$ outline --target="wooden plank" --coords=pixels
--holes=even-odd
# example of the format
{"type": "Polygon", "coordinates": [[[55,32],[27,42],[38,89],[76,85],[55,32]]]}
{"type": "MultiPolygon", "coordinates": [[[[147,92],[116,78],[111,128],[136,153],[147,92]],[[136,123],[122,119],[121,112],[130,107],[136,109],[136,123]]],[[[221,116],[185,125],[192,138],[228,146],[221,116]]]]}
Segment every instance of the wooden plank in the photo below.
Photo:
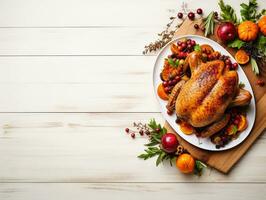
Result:
{"type": "Polygon", "coordinates": [[[73,199],[80,200],[91,198],[98,199],[118,199],[122,197],[125,197],[130,200],[138,199],[149,199],[160,200],[169,197],[177,197],[183,200],[196,200],[200,198],[198,197],[208,200],[212,199],[221,200],[233,198],[236,200],[251,199],[264,200],[266,195],[265,188],[266,184],[226,184],[222,183],[218,184],[212,183],[203,184],[183,183],[175,184],[167,183],[163,184],[151,183],[143,184],[145,183],[136,183],[132,184],[126,183],[107,183],[103,184],[91,183],[83,183],[69,184],[65,183],[47,184],[19,184],[0,184],[0,198],[7,200],[29,200],[38,198],[40,200],[56,200],[60,199],[71,200],[73,199]]]}
{"type": "Polygon", "coordinates": [[[13,182],[121,182],[231,182],[265,182],[266,178],[265,172],[265,166],[266,156],[263,150],[266,146],[266,137],[265,135],[258,140],[255,147],[250,150],[247,155],[230,175],[226,176],[214,170],[210,169],[206,170],[203,176],[199,178],[193,175],[189,176],[181,174],[175,167],[171,167],[168,163],[158,167],[155,166],[155,159],[144,161],[135,157],[142,152],[144,148],[143,144],[148,140],[139,136],[133,141],[123,130],[135,121],[147,122],[150,118],[155,118],[161,123],[164,121],[160,114],[148,113],[82,113],[78,114],[70,113],[66,114],[54,113],[29,113],[27,114],[0,114],[0,183],[13,182]]]}
{"type": "Polygon", "coordinates": [[[94,57],[18,57],[14,59],[13,57],[0,57],[0,90],[3,91],[0,97],[0,111],[3,112],[137,112],[158,112],[157,103],[153,93],[152,82],[152,69],[154,57],[113,57],[98,56],[94,57]]]}
{"type": "Polygon", "coordinates": [[[64,29],[56,28],[0,28],[0,56],[20,55],[18,56],[28,55],[100,55],[142,55],[142,52],[145,45],[151,41],[157,38],[156,33],[161,30],[159,28],[117,27],[102,28],[94,27],[90,27],[86,28],[62,28],[64,29]]]}
{"type": "MultiPolygon", "coordinates": [[[[69,1],[61,0],[54,1],[50,0],[43,1],[39,0],[26,0],[22,2],[18,0],[1,1],[0,14],[0,19],[5,19],[0,21],[0,26],[5,26],[9,27],[18,26],[143,26],[148,27],[165,25],[168,21],[168,17],[173,13],[175,14],[180,8],[183,1],[170,0],[166,1],[154,0],[137,0],[133,1],[127,0],[115,0],[111,1],[107,0],[96,0],[98,1],[90,0],[67,0],[69,1]]],[[[202,7],[206,13],[210,12],[213,9],[218,9],[217,1],[203,1],[199,3],[191,0],[186,0],[190,9],[197,9],[198,6],[202,7]]],[[[237,1],[231,1],[230,3],[233,7],[238,8],[239,2],[237,1]]],[[[261,5],[264,0],[258,0],[261,5]]]]}

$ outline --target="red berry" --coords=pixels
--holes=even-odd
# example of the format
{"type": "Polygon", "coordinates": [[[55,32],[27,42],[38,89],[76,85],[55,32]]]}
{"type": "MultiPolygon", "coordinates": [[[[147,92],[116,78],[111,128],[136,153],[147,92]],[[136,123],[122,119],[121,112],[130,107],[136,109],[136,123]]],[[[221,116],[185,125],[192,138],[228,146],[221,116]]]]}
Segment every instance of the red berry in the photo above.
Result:
{"type": "Polygon", "coordinates": [[[196,43],[193,39],[191,42],[192,47],[193,46],[197,45],[196,44],[196,43]]]}
{"type": "Polygon", "coordinates": [[[140,130],[139,133],[142,137],[144,135],[144,131],[142,130],[140,130]]]}
{"type": "Polygon", "coordinates": [[[231,64],[231,60],[229,59],[228,58],[225,62],[225,64],[230,65],[231,64]]]}
{"type": "Polygon", "coordinates": [[[218,12],[215,11],[214,14],[214,16],[218,16],[218,12]]]}
{"type": "Polygon", "coordinates": [[[233,63],[233,65],[232,65],[234,70],[236,70],[238,68],[238,64],[237,63],[233,63]]]}
{"type": "Polygon", "coordinates": [[[181,46],[182,42],[180,41],[178,41],[177,44],[179,46],[181,46]]]}
{"type": "Polygon", "coordinates": [[[194,20],[195,16],[196,15],[192,12],[190,12],[188,13],[188,17],[190,20],[194,20]]]}
{"type": "Polygon", "coordinates": [[[178,16],[179,19],[183,18],[183,13],[179,12],[177,16],[178,16]]]}
{"type": "Polygon", "coordinates": [[[164,81],[163,84],[164,87],[167,87],[168,85],[167,81],[164,81]]]}
{"type": "Polygon", "coordinates": [[[187,48],[190,49],[192,48],[192,45],[190,44],[188,44],[187,48]]]}
{"type": "Polygon", "coordinates": [[[131,133],[131,136],[134,140],[135,136],[135,133],[131,133]]]}
{"type": "Polygon", "coordinates": [[[194,28],[197,29],[199,29],[199,25],[198,24],[194,24],[194,28]]]}
{"type": "Polygon", "coordinates": [[[159,133],[161,129],[160,128],[156,128],[155,130],[158,134],[159,133]]]}
{"type": "Polygon", "coordinates": [[[239,120],[235,119],[234,122],[235,125],[238,125],[239,124],[239,120]]]}
{"type": "Polygon", "coordinates": [[[126,128],[125,131],[127,133],[129,133],[129,128],[126,128]]]}
{"type": "Polygon", "coordinates": [[[261,86],[262,88],[265,84],[265,82],[263,80],[257,80],[257,85],[261,86]]]}
{"type": "Polygon", "coordinates": [[[181,45],[182,49],[184,49],[188,46],[187,45],[184,41],[181,45]]]}
{"type": "Polygon", "coordinates": [[[166,133],[166,135],[165,133],[161,139],[161,142],[163,150],[168,153],[174,153],[176,150],[178,145],[178,141],[176,135],[172,133],[166,133]]]}
{"type": "Polygon", "coordinates": [[[182,51],[182,46],[178,46],[177,49],[178,47],[178,51],[182,51]]]}
{"type": "Polygon", "coordinates": [[[175,79],[177,82],[181,80],[181,77],[180,76],[176,76],[175,79]]]}
{"type": "Polygon", "coordinates": [[[200,8],[197,9],[197,14],[201,15],[203,12],[204,11],[200,8]]]}

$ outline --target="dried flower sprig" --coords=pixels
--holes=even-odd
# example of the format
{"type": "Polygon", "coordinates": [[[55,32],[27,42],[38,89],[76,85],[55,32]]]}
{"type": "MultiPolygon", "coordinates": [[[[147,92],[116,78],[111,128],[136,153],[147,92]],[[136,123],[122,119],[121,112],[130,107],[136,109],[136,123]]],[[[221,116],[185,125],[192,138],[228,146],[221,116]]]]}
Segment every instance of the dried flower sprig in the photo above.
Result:
{"type": "Polygon", "coordinates": [[[168,19],[170,19],[170,22],[166,24],[166,26],[165,30],[158,34],[159,38],[157,41],[152,42],[144,47],[143,55],[151,52],[156,51],[160,49],[173,39],[174,35],[177,30],[184,22],[188,15],[189,11],[187,7],[187,4],[183,2],[182,6],[181,7],[182,12],[185,16],[180,19],[178,18],[177,14],[174,16],[172,16],[168,19]]]}

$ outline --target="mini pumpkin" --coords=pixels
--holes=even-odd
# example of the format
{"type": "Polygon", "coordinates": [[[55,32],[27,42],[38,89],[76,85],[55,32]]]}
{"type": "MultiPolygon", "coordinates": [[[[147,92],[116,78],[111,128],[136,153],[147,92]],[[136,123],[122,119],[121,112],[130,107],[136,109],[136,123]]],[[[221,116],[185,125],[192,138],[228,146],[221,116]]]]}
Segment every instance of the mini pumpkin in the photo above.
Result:
{"type": "Polygon", "coordinates": [[[266,15],[265,15],[258,21],[258,25],[260,29],[260,31],[264,34],[262,35],[266,36],[266,15]]]}
{"type": "Polygon", "coordinates": [[[241,40],[246,41],[251,41],[255,40],[258,34],[259,29],[257,25],[254,22],[250,21],[245,21],[241,23],[240,24],[238,27],[238,35],[241,40]]]}

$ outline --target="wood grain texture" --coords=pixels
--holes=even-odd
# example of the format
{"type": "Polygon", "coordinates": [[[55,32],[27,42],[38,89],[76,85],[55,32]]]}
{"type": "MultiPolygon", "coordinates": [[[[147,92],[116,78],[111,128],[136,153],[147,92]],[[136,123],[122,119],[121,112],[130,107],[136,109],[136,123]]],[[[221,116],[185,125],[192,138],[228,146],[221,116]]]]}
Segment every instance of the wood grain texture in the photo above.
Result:
{"type": "Polygon", "coordinates": [[[136,156],[142,153],[144,148],[143,144],[147,142],[147,139],[138,136],[133,140],[124,132],[124,128],[130,126],[133,121],[139,122],[140,121],[145,122],[154,117],[160,124],[164,121],[160,114],[148,113],[63,113],[33,113],[6,114],[0,114],[0,182],[4,183],[9,182],[69,182],[100,182],[98,183],[110,182],[221,182],[232,183],[243,182],[247,183],[252,182],[261,183],[265,182],[266,176],[264,172],[265,168],[266,154],[261,150],[266,148],[266,136],[263,136],[256,144],[256,148],[252,149],[239,165],[238,170],[233,170],[230,176],[224,175],[215,170],[207,169],[202,177],[184,175],[175,168],[166,163],[158,167],[155,166],[155,158],[147,161],[140,160],[136,156]]]}
{"type": "MultiPolygon", "coordinates": [[[[265,88],[258,87],[255,83],[254,78],[255,76],[251,70],[251,65],[247,65],[243,68],[246,74],[249,78],[254,80],[251,83],[256,100],[256,117],[254,125],[252,130],[250,134],[246,140],[242,143],[236,147],[230,150],[219,152],[212,152],[200,149],[190,144],[184,140],[177,134],[180,142],[194,157],[205,162],[211,166],[215,168],[224,173],[228,173],[230,170],[236,163],[246,152],[259,136],[262,134],[266,127],[266,111],[265,107],[266,103],[266,99],[265,88]]],[[[183,34],[186,32],[202,35],[202,32],[196,31],[193,27],[193,22],[187,20],[176,34],[176,35],[183,34]]],[[[169,131],[173,132],[173,130],[167,122],[165,126],[169,131]]],[[[212,39],[217,41],[217,37],[213,35],[212,39]]],[[[264,80],[266,78],[262,75],[261,75],[264,80]]],[[[196,23],[201,23],[200,21],[196,23]]],[[[230,52],[234,53],[233,51],[230,52]]]]}
{"type": "Polygon", "coordinates": [[[105,183],[101,184],[95,183],[72,183],[36,184],[32,183],[30,184],[18,184],[0,184],[0,198],[3,199],[22,200],[29,199],[35,199],[37,196],[39,200],[57,200],[59,199],[70,200],[74,199],[79,200],[92,199],[90,198],[99,199],[118,199],[122,197],[130,200],[141,199],[149,199],[160,200],[163,198],[171,198],[176,196],[183,200],[198,200],[200,196],[205,199],[214,199],[221,200],[234,198],[236,200],[250,199],[263,200],[265,199],[265,193],[261,191],[265,189],[265,184],[228,184],[220,183],[216,184],[214,183],[198,184],[190,183],[180,183],[176,184],[170,183],[159,184],[155,183],[136,183],[132,184],[128,183],[105,183]]]}

